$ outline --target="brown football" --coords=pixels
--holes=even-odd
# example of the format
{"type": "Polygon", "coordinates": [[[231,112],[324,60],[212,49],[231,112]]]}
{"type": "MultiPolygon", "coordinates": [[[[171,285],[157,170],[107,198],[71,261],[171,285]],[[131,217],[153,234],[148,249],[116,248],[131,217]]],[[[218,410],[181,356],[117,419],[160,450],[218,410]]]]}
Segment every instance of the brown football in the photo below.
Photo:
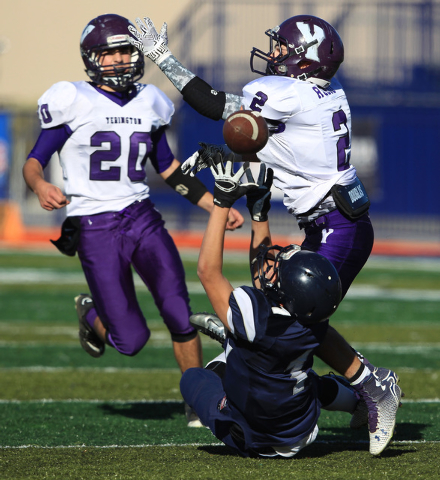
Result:
{"type": "Polygon", "coordinates": [[[228,147],[234,152],[238,154],[251,154],[259,152],[267,143],[269,136],[268,126],[265,120],[260,113],[249,110],[240,110],[230,115],[226,120],[223,127],[223,137],[228,147]]]}

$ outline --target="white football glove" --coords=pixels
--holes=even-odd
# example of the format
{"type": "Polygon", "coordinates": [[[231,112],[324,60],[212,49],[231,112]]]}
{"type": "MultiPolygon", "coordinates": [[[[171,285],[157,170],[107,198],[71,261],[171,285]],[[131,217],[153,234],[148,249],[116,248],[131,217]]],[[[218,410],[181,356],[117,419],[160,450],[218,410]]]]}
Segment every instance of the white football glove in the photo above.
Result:
{"type": "Polygon", "coordinates": [[[185,161],[181,164],[181,169],[184,174],[188,174],[193,177],[200,171],[210,166],[202,157],[199,150],[197,151],[192,155],[185,161]]]}
{"type": "Polygon", "coordinates": [[[129,42],[142,52],[146,56],[151,60],[158,65],[162,63],[171,53],[168,48],[167,25],[165,22],[158,34],[152,20],[148,17],[144,17],[144,23],[140,18],[136,18],[136,22],[141,32],[141,33],[131,25],[127,26],[130,33],[138,39],[136,40],[131,37],[128,38],[129,42]]]}

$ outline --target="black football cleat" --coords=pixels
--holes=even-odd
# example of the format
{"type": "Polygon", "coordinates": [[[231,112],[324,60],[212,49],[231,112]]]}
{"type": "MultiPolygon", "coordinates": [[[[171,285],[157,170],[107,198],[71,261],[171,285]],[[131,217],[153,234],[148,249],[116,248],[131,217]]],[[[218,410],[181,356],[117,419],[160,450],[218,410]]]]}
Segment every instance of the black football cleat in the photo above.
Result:
{"type": "Polygon", "coordinates": [[[88,323],[86,319],[86,316],[89,311],[94,305],[93,300],[89,294],[81,294],[75,298],[75,307],[77,312],[79,323],[79,339],[82,347],[90,356],[97,358],[103,356],[105,349],[105,343],[101,340],[93,329],[88,323]]]}

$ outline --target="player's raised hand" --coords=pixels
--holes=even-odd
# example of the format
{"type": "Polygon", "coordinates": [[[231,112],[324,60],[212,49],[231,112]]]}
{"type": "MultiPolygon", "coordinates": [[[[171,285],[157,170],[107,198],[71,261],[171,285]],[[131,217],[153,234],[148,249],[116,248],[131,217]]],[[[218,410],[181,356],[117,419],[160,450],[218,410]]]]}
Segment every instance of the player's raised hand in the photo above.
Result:
{"type": "Polygon", "coordinates": [[[191,176],[195,176],[200,171],[209,167],[213,164],[213,158],[218,152],[223,158],[230,154],[234,155],[233,162],[239,162],[243,161],[241,155],[233,153],[226,144],[214,144],[199,142],[201,148],[185,161],[181,167],[184,174],[188,174],[191,176]]]}
{"type": "Polygon", "coordinates": [[[131,25],[128,27],[129,31],[137,40],[132,37],[127,38],[132,45],[133,45],[142,52],[151,60],[158,65],[169,56],[172,55],[168,48],[167,24],[164,23],[159,33],[157,31],[152,21],[149,17],[144,17],[144,22],[140,18],[136,18],[136,22],[140,30],[140,32],[131,25]]]}
{"type": "Polygon", "coordinates": [[[259,187],[253,180],[252,175],[249,170],[249,163],[245,162],[236,173],[233,172],[234,154],[228,154],[224,160],[219,152],[213,157],[213,163],[210,168],[215,179],[214,194],[214,204],[222,208],[230,208],[238,199],[244,195],[251,189],[259,187]],[[241,183],[240,179],[246,171],[248,183],[241,183]]]}
{"type": "Polygon", "coordinates": [[[200,171],[204,169],[209,167],[209,164],[205,158],[201,155],[200,150],[198,150],[186,160],[182,163],[181,168],[182,172],[187,175],[188,174],[193,177],[200,171]]]}
{"type": "Polygon", "coordinates": [[[273,178],[273,170],[269,168],[266,175],[266,165],[262,163],[260,166],[260,170],[257,183],[258,187],[247,192],[247,201],[246,205],[251,215],[252,219],[257,222],[264,222],[268,220],[268,213],[271,207],[270,201],[271,197],[271,189],[273,178]]]}

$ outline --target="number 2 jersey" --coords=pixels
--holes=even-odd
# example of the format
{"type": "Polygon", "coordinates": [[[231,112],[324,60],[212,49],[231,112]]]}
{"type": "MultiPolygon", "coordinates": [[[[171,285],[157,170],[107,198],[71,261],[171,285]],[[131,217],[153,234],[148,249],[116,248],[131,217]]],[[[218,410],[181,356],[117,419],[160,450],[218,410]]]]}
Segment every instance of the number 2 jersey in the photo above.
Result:
{"type": "Polygon", "coordinates": [[[335,78],[325,90],[310,82],[288,77],[274,76],[260,77],[243,87],[243,108],[260,112],[268,122],[272,132],[266,145],[256,156],[274,171],[274,185],[283,191],[285,207],[300,220],[308,221],[335,208],[332,198],[327,196],[333,184],[350,185],[356,177],[356,169],[350,164],[351,142],[351,114],[345,94],[339,82],[335,78]]]}
{"type": "Polygon", "coordinates": [[[168,146],[163,128],[170,124],[174,109],[173,104],[163,92],[153,85],[136,84],[128,91],[120,94],[106,92],[86,81],[70,82],[63,81],[55,84],[43,94],[38,103],[38,111],[42,129],[42,135],[28,158],[34,156],[44,167],[53,152],[58,151],[63,174],[65,192],[71,202],[67,207],[67,216],[89,215],[110,211],[119,211],[138,200],[149,197],[149,188],[146,182],[145,164],[149,156],[158,174],[170,166],[174,158],[168,146]]]}

